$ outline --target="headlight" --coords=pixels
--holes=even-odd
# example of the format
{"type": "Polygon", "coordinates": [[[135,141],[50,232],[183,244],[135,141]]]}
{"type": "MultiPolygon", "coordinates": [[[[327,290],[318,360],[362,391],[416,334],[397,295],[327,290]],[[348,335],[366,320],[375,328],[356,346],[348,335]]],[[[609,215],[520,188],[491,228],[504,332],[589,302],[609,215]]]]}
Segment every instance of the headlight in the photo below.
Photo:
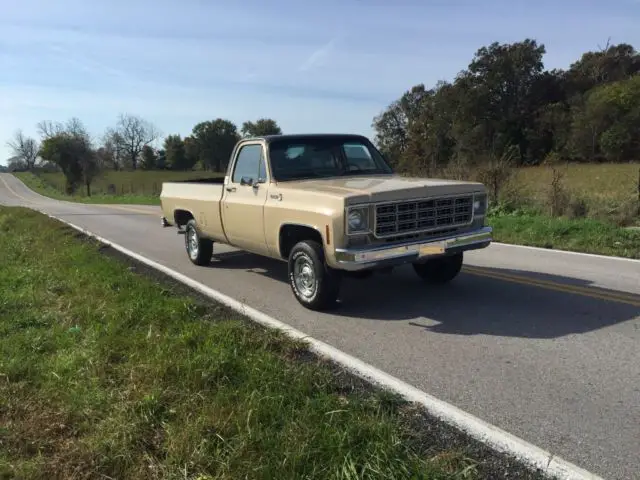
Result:
{"type": "Polygon", "coordinates": [[[349,234],[367,232],[369,229],[369,207],[357,207],[349,210],[347,216],[347,233],[349,234]]]}
{"type": "Polygon", "coordinates": [[[487,203],[488,203],[486,194],[474,194],[474,206],[473,204],[474,211],[474,215],[478,216],[479,215],[485,215],[487,208],[487,203]]]}

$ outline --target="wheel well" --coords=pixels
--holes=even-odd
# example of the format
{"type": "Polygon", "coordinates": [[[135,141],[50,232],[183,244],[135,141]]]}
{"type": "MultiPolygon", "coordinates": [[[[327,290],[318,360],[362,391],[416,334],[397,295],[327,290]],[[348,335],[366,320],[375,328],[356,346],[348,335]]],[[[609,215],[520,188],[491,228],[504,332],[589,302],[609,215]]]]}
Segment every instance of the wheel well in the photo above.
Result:
{"type": "Polygon", "coordinates": [[[181,226],[186,225],[188,221],[194,218],[190,211],[183,210],[175,210],[174,213],[174,219],[177,226],[181,226]]]}
{"type": "Polygon", "coordinates": [[[297,243],[304,240],[314,240],[323,245],[323,240],[319,231],[311,227],[299,225],[285,225],[281,227],[279,237],[279,246],[280,254],[283,259],[287,259],[291,250],[294,246],[297,243]]]}

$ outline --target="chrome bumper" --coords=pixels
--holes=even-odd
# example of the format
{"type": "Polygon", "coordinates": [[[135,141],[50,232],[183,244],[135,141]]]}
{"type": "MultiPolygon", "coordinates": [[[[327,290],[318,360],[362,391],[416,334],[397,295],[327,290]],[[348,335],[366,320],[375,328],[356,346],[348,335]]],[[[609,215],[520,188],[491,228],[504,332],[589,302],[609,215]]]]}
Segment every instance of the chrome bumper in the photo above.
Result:
{"type": "Polygon", "coordinates": [[[427,242],[421,242],[383,247],[378,247],[366,249],[336,249],[335,254],[338,269],[353,271],[374,268],[380,268],[425,260],[430,257],[439,256],[470,250],[486,248],[492,240],[492,227],[483,227],[483,228],[452,237],[450,236],[432,239],[427,242]]]}

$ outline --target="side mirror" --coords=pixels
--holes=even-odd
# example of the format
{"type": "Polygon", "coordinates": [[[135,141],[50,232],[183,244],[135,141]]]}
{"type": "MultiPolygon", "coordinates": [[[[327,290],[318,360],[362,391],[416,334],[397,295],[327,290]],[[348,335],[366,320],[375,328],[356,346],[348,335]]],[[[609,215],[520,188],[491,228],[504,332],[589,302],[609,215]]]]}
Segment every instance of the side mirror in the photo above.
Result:
{"type": "Polygon", "coordinates": [[[242,176],[244,177],[241,177],[241,181],[240,183],[241,185],[245,185],[252,186],[253,184],[253,179],[254,178],[242,176]]]}

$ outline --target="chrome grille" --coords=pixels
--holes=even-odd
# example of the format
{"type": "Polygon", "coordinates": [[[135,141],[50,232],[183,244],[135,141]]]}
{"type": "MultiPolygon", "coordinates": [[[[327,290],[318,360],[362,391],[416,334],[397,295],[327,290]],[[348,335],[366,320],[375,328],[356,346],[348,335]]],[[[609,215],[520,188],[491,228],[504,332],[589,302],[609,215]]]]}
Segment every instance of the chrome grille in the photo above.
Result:
{"type": "Polygon", "coordinates": [[[471,223],[473,215],[473,195],[429,199],[392,203],[378,204],[375,208],[375,233],[376,237],[382,237],[413,233],[443,228],[463,226],[471,223]]]}

